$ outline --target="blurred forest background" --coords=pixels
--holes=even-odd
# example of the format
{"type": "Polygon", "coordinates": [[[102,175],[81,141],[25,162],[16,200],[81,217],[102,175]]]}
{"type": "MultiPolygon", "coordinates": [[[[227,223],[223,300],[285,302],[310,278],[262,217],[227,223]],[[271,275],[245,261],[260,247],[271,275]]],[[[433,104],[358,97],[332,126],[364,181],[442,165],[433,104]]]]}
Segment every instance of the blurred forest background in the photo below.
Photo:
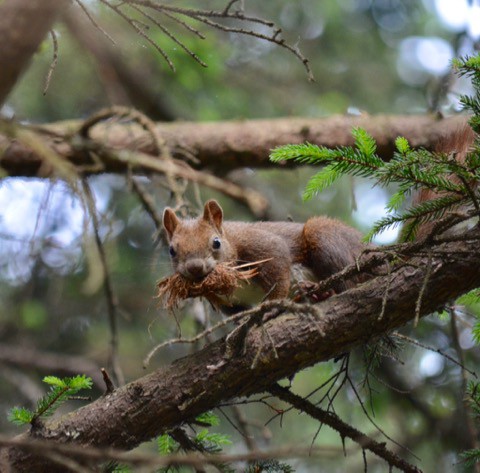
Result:
{"type": "MultiPolygon", "coordinates": [[[[296,116],[321,117],[337,114],[450,114],[458,112],[458,94],[469,91],[469,82],[454,76],[450,69],[451,58],[474,53],[480,33],[480,5],[474,0],[339,0],[331,3],[308,0],[277,0],[273,2],[245,1],[248,12],[273,20],[310,61],[316,82],[309,82],[301,62],[285,50],[261,40],[202,28],[206,40],[187,34],[182,39],[209,67],[203,68],[160,31],[152,29],[149,33],[171,56],[177,70],[173,73],[159,54],[123,23],[122,19],[93,2],[89,4],[104,29],[117,41],[114,47],[80,12],[55,26],[59,44],[59,61],[45,96],[43,90],[52,56],[52,42],[46,41],[2,110],[2,115],[35,124],[87,117],[106,105],[119,104],[137,107],[154,120],[223,120],[296,116]]],[[[81,202],[65,183],[34,179],[2,178],[0,188],[0,431],[14,433],[20,430],[7,422],[7,411],[14,405],[32,406],[43,391],[42,376],[81,373],[100,376],[95,367],[105,366],[109,349],[109,330],[103,279],[91,225],[86,221],[81,202]]],[[[422,320],[417,329],[406,327],[403,332],[436,350],[432,351],[406,342],[399,353],[399,361],[384,359],[377,364],[372,386],[365,385],[364,351],[356,353],[349,370],[376,422],[391,437],[414,452],[426,472],[470,471],[459,455],[467,446],[465,420],[462,413],[461,368],[438,353],[437,349],[473,368],[478,365],[480,354],[471,336],[472,311],[464,310],[458,326],[458,346],[451,342],[452,326],[448,317],[431,316],[422,320]]],[[[155,226],[122,176],[103,175],[90,178],[99,217],[99,233],[104,245],[119,310],[119,360],[127,382],[143,375],[142,361],[154,345],[176,335],[180,323],[183,335],[194,334],[199,323],[192,308],[174,317],[157,306],[155,282],[171,271],[166,250],[155,242],[155,226]]],[[[271,218],[303,220],[314,214],[329,214],[365,230],[383,214],[387,195],[364,180],[344,180],[309,204],[303,204],[301,194],[311,169],[254,171],[246,168],[229,177],[261,191],[271,202],[271,218]]],[[[274,413],[260,404],[246,408],[244,416],[256,422],[251,428],[258,445],[320,445],[326,450],[320,466],[318,460],[290,461],[296,471],[363,472],[362,450],[347,442],[345,459],[339,435],[324,427],[316,437],[318,423],[290,411],[283,419],[283,429],[278,418],[264,426],[274,413]]],[[[378,440],[385,439],[365,415],[352,390],[345,386],[334,403],[338,415],[378,440]]],[[[295,376],[294,389],[305,396],[339,369],[334,361],[307,370],[295,376]]],[[[207,189],[190,186],[186,194],[194,204],[211,197],[220,199],[228,219],[252,219],[244,207],[207,189]]],[[[159,179],[144,177],[140,181],[154,197],[158,212],[172,203],[170,193],[159,179]]],[[[188,348],[167,348],[154,357],[149,369],[165,364],[187,352],[188,348]]],[[[240,436],[222,415],[219,431],[231,434],[233,452],[246,449],[240,436]]],[[[369,472],[387,472],[387,464],[368,455],[369,472]]],[[[392,446],[397,453],[415,463],[416,459],[403,448],[392,446]]],[[[396,233],[385,235],[381,242],[394,241],[396,233]]],[[[95,397],[104,389],[98,381],[95,397]]]]}

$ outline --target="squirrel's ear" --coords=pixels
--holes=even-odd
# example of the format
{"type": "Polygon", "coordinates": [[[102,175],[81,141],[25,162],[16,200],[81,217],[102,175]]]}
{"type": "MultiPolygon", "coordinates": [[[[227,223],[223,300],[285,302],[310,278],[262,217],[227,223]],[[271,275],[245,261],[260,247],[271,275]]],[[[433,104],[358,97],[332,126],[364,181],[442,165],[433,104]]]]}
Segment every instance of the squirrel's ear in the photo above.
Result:
{"type": "Polygon", "coordinates": [[[223,211],[222,209],[216,200],[210,200],[205,203],[204,210],[203,219],[215,226],[216,229],[222,234],[223,211]]]}
{"type": "Polygon", "coordinates": [[[171,239],[173,234],[175,230],[178,225],[179,221],[176,215],[172,209],[167,207],[164,211],[163,216],[163,225],[166,232],[169,240],[171,239]]]}

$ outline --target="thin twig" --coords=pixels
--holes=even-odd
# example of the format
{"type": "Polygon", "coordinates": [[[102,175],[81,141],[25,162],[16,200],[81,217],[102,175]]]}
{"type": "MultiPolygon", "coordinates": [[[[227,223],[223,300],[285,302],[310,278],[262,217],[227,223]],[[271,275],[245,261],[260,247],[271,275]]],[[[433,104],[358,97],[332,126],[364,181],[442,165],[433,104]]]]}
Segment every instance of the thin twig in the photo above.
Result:
{"type": "Polygon", "coordinates": [[[152,196],[149,194],[136,178],[132,176],[131,172],[128,173],[128,178],[133,190],[138,197],[141,203],[144,210],[151,218],[154,224],[156,229],[155,236],[155,241],[157,241],[161,233],[163,228],[162,219],[161,215],[156,210],[152,196]]]}
{"type": "Polygon", "coordinates": [[[308,401],[293,393],[288,389],[276,384],[269,387],[269,392],[280,399],[292,405],[297,409],[304,412],[335,430],[344,438],[349,438],[361,446],[364,450],[368,450],[386,461],[389,465],[393,465],[402,471],[410,473],[421,473],[420,469],[397,456],[396,454],[386,448],[385,443],[381,443],[376,441],[340,419],[336,414],[326,411],[312,404],[308,401]]]}
{"type": "Polygon", "coordinates": [[[429,281],[432,269],[432,250],[428,250],[428,256],[427,265],[425,274],[416,303],[415,312],[415,316],[413,326],[417,327],[420,316],[421,308],[422,303],[424,294],[429,281]]]}
{"type": "Polygon", "coordinates": [[[53,47],[53,55],[52,59],[46,78],[43,93],[45,96],[49,87],[52,76],[58,62],[58,43],[57,36],[54,30],[50,30],[50,35],[52,39],[53,47]]]}
{"type": "Polygon", "coordinates": [[[104,287],[108,311],[108,317],[110,332],[110,350],[109,361],[111,365],[115,381],[118,386],[124,385],[125,380],[118,359],[118,330],[117,313],[118,303],[113,288],[104,247],[99,234],[99,224],[94,199],[90,186],[86,180],[82,178],[82,184],[87,206],[92,222],[94,236],[104,274],[104,287]]]}
{"type": "Polygon", "coordinates": [[[217,330],[228,325],[229,323],[234,322],[241,319],[245,316],[245,312],[231,316],[227,319],[221,321],[193,337],[189,338],[178,337],[161,343],[156,346],[148,353],[143,362],[143,367],[147,368],[149,364],[151,359],[157,352],[163,348],[176,344],[193,344],[201,340],[207,338],[211,334],[217,330]]]}
{"type": "Polygon", "coordinates": [[[158,51],[163,57],[172,71],[175,72],[175,66],[166,52],[140,28],[137,26],[136,22],[122,11],[119,6],[111,4],[106,0],[100,0],[100,2],[104,4],[111,9],[127,22],[135,31],[138,35],[142,37],[158,51]]]}
{"type": "Polygon", "coordinates": [[[106,393],[107,395],[113,393],[115,389],[114,383],[111,380],[109,376],[107,370],[106,372],[105,368],[101,368],[101,371],[106,388],[106,393]]]}
{"type": "Polygon", "coordinates": [[[401,334],[395,331],[392,335],[395,337],[405,341],[411,344],[430,351],[437,353],[451,362],[463,369],[476,378],[478,377],[475,371],[469,370],[466,366],[449,355],[441,350],[427,345],[405,335],[401,334]]]}
{"type": "Polygon", "coordinates": [[[203,67],[208,68],[207,64],[200,59],[198,55],[193,52],[185,43],[180,40],[173,34],[164,26],[157,20],[151,15],[146,12],[139,7],[132,4],[132,8],[137,11],[148,19],[164,33],[168,37],[177,44],[190,56],[198,63],[203,67]]]}
{"type": "Polygon", "coordinates": [[[206,39],[206,36],[200,32],[200,31],[188,24],[186,22],[179,18],[166,11],[161,11],[161,15],[162,14],[166,16],[170,19],[176,22],[198,37],[203,40],[206,39]]]}
{"type": "Polygon", "coordinates": [[[393,278],[392,277],[392,272],[391,263],[387,261],[387,271],[388,277],[387,284],[385,290],[384,296],[382,300],[382,304],[380,313],[378,317],[378,321],[382,320],[385,313],[388,297],[391,284],[393,278]]]}
{"type": "Polygon", "coordinates": [[[348,375],[346,375],[349,384],[355,395],[363,412],[371,424],[386,438],[399,447],[405,450],[418,460],[421,459],[416,455],[407,447],[401,444],[388,435],[372,418],[368,412],[354,384],[348,375]]]}
{"type": "Polygon", "coordinates": [[[116,45],[116,43],[114,39],[98,24],[93,16],[85,6],[81,0],[74,0],[77,4],[82,10],[87,17],[96,29],[98,29],[108,40],[112,42],[112,44],[116,45]]]}

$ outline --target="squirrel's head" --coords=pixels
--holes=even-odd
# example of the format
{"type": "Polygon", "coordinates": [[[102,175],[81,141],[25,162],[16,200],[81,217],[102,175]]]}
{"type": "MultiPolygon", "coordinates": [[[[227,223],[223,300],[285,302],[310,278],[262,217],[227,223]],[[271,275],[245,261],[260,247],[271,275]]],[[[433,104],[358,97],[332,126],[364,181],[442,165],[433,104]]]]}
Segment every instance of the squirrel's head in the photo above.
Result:
{"type": "Polygon", "coordinates": [[[179,219],[171,208],[165,208],[163,215],[163,224],[169,244],[169,252],[175,271],[179,273],[188,279],[198,281],[202,279],[214,269],[217,263],[232,260],[232,249],[223,231],[223,210],[215,200],[210,200],[205,203],[203,215],[194,219],[179,219]]]}

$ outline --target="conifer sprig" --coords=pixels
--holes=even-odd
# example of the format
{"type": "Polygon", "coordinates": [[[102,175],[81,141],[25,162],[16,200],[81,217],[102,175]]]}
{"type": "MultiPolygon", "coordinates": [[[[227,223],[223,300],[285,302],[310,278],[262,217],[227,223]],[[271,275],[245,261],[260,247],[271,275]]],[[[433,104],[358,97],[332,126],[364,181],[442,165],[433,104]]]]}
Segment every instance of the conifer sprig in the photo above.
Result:
{"type": "Polygon", "coordinates": [[[460,98],[460,102],[464,109],[472,113],[469,123],[472,128],[477,134],[480,133],[480,55],[474,56],[467,56],[463,58],[455,59],[452,62],[454,68],[459,75],[469,77],[471,80],[473,88],[473,95],[462,95],[460,98]]]}
{"type": "Polygon", "coordinates": [[[404,224],[406,229],[401,235],[406,239],[413,239],[420,224],[443,217],[447,212],[461,205],[467,209],[474,208],[480,213],[479,196],[475,185],[480,179],[480,148],[472,151],[463,162],[456,160],[452,154],[444,153],[433,153],[423,149],[414,150],[405,138],[400,137],[395,140],[396,150],[392,159],[385,163],[376,153],[376,145],[374,140],[364,129],[356,128],[351,132],[354,138],[354,146],[331,149],[311,144],[282,146],[273,150],[270,156],[272,161],[277,162],[288,160],[295,160],[303,164],[327,164],[324,168],[313,176],[307,184],[303,196],[307,201],[331,185],[340,177],[344,175],[367,177],[373,179],[375,185],[384,186],[395,183],[399,188],[391,198],[386,207],[390,214],[376,222],[366,237],[367,241],[388,228],[404,224]],[[413,205],[405,210],[401,210],[408,196],[420,189],[431,190],[437,197],[425,202],[413,205]]]}
{"type": "Polygon", "coordinates": [[[50,389],[48,393],[39,400],[34,411],[25,408],[13,407],[8,416],[9,421],[17,425],[34,424],[38,419],[51,416],[61,405],[71,397],[75,395],[80,391],[86,389],[91,389],[92,385],[92,379],[83,375],[79,375],[71,378],[60,378],[53,376],[46,376],[42,381],[50,385],[50,389]]]}

